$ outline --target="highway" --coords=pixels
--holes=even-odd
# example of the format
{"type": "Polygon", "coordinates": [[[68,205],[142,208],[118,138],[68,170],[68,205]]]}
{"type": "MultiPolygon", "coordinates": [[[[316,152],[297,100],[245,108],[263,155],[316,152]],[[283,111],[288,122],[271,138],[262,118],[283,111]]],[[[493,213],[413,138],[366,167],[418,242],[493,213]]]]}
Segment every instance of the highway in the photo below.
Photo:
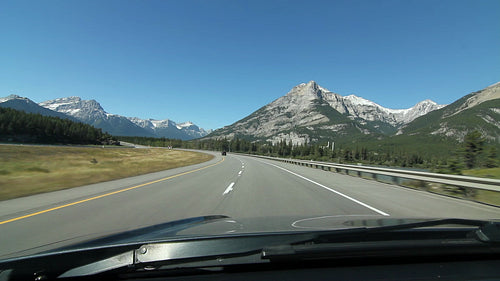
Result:
{"type": "Polygon", "coordinates": [[[0,202],[0,259],[31,254],[108,234],[190,217],[209,215],[226,215],[236,220],[255,222],[244,226],[246,231],[292,230],[301,228],[299,222],[313,218],[330,217],[383,217],[394,218],[417,217],[451,217],[488,219],[500,218],[500,208],[392,185],[311,168],[268,160],[229,154],[225,158],[214,152],[215,158],[205,163],[139,176],[0,202]]]}

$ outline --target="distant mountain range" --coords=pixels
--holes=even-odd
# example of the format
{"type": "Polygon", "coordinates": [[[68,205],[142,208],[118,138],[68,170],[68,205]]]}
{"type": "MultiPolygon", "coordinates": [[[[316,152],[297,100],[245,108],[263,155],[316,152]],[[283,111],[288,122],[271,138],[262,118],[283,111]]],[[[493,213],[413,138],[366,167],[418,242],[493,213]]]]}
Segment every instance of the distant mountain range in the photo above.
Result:
{"type": "Polygon", "coordinates": [[[404,144],[410,146],[419,143],[454,142],[461,142],[467,133],[478,129],[489,142],[500,144],[500,82],[474,93],[469,94],[449,105],[440,105],[430,100],[425,100],[408,109],[389,109],[370,101],[354,95],[344,96],[332,92],[320,86],[313,81],[295,86],[285,95],[262,107],[248,116],[230,125],[214,131],[202,129],[190,122],[177,123],[167,119],[163,120],[143,119],[128,117],[107,113],[96,100],[83,100],[78,97],[61,98],[36,104],[27,98],[12,96],[0,99],[0,106],[77,120],[94,126],[117,136],[143,136],[177,138],[185,140],[197,138],[231,139],[236,137],[254,141],[269,141],[273,142],[286,141],[296,144],[332,141],[339,143],[372,143],[385,140],[385,145],[404,144]]]}
{"type": "Polygon", "coordinates": [[[211,132],[211,130],[207,131],[190,122],[178,123],[168,119],[162,120],[155,120],[151,119],[145,120],[134,117],[126,117],[114,114],[107,113],[96,100],[83,100],[78,97],[69,97],[46,101],[38,104],[25,97],[21,97],[13,95],[4,98],[0,98],[0,107],[9,107],[27,112],[69,119],[89,124],[104,131],[116,136],[137,136],[173,138],[187,140],[202,137],[211,132]]]}
{"type": "Polygon", "coordinates": [[[432,136],[441,135],[455,141],[462,141],[466,133],[473,130],[479,130],[489,139],[500,143],[500,92],[498,83],[478,92],[470,94],[459,100],[449,105],[439,105],[430,100],[425,100],[408,109],[388,109],[373,102],[354,95],[344,96],[334,93],[320,86],[313,81],[295,86],[285,95],[259,109],[248,116],[230,125],[214,131],[204,138],[232,138],[237,137],[246,139],[278,142],[282,140],[296,144],[332,140],[343,143],[365,142],[418,134],[422,136],[428,135],[432,136]]]}

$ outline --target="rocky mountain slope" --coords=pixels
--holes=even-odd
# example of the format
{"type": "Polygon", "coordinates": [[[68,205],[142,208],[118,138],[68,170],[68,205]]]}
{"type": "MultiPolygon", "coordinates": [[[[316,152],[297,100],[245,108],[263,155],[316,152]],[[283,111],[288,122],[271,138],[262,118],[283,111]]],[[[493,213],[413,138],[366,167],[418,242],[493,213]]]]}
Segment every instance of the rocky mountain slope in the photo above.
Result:
{"type": "Polygon", "coordinates": [[[346,140],[355,138],[359,139],[374,138],[395,133],[398,129],[412,121],[416,118],[444,106],[429,100],[423,101],[408,109],[402,109],[396,110],[383,107],[371,101],[353,95],[343,96],[332,92],[320,86],[314,80],[294,87],[290,92],[258,110],[242,120],[213,132],[209,137],[215,138],[224,136],[230,138],[237,136],[243,138],[265,140],[276,142],[282,140],[291,141],[297,144],[325,139],[341,139],[346,140]]]}
{"type": "Polygon", "coordinates": [[[77,121],[77,119],[69,116],[65,114],[53,111],[39,105],[31,100],[27,98],[15,95],[11,95],[0,99],[0,107],[5,107],[23,111],[30,113],[40,114],[45,116],[49,116],[70,119],[73,121],[77,121]]]}
{"type": "Polygon", "coordinates": [[[412,122],[404,126],[399,130],[398,135],[431,135],[448,137],[457,141],[461,142],[466,134],[471,131],[476,130],[480,131],[485,138],[494,143],[500,144],[500,82],[479,91],[467,95],[447,106],[416,119],[412,122]]]}

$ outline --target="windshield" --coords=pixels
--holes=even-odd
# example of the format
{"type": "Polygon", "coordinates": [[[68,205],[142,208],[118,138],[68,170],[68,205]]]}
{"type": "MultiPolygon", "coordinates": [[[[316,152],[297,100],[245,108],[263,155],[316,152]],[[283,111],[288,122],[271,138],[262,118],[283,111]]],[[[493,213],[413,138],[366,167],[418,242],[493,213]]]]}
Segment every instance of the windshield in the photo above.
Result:
{"type": "Polygon", "coordinates": [[[500,220],[500,52],[499,1],[391,1],[387,0],[335,1],[200,1],[196,0],[178,1],[9,1],[0,2],[0,62],[0,260],[65,249],[72,246],[107,245],[129,241],[157,241],[177,237],[213,237],[261,233],[306,233],[312,231],[389,226],[430,219],[449,219],[500,220]]]}

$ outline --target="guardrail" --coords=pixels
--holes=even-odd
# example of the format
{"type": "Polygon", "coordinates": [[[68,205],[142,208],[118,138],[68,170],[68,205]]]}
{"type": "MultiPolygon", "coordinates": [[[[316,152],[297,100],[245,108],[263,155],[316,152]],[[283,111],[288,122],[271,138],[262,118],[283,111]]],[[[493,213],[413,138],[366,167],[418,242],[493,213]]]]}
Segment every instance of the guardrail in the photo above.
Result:
{"type": "Polygon", "coordinates": [[[299,165],[331,171],[337,172],[339,173],[343,171],[347,174],[352,175],[351,171],[360,178],[363,173],[371,175],[371,179],[378,180],[379,176],[387,176],[391,178],[393,182],[399,185],[403,179],[425,182],[435,183],[459,187],[467,189],[479,189],[500,192],[500,180],[457,175],[453,175],[433,173],[416,171],[397,169],[386,168],[356,165],[339,164],[333,163],[302,160],[290,159],[256,155],[244,154],[244,155],[299,165]]]}

